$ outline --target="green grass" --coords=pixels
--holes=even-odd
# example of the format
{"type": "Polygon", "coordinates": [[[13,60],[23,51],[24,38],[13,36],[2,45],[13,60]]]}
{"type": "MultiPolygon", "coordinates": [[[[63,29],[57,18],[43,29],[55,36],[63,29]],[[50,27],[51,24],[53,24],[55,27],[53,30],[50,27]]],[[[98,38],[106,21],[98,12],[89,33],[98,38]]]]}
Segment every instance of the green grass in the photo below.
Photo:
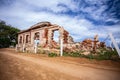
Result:
{"type": "Polygon", "coordinates": [[[57,57],[57,54],[55,53],[49,53],[48,56],[51,57],[57,57]]]}
{"type": "Polygon", "coordinates": [[[100,49],[99,52],[95,53],[97,54],[91,53],[87,55],[82,54],[82,52],[85,52],[83,51],[73,52],[67,53],[69,52],[65,52],[64,51],[63,56],[78,57],[82,57],[90,59],[103,60],[120,60],[120,59],[115,49],[114,51],[113,51],[105,49],[100,49]]]}
{"type": "Polygon", "coordinates": [[[119,59],[119,57],[117,51],[115,49],[114,51],[105,49],[100,49],[100,52],[98,52],[96,57],[95,58],[99,60],[115,60],[119,59]]]}
{"type": "MultiPolygon", "coordinates": [[[[119,56],[118,55],[116,50],[112,51],[113,50],[109,50],[105,48],[102,48],[98,49],[98,52],[94,54],[92,50],[91,53],[87,55],[81,54],[84,52],[86,52],[82,50],[74,52],[63,52],[63,56],[77,57],[81,57],[90,59],[103,60],[120,60],[119,56]]],[[[39,49],[38,52],[40,54],[48,54],[49,57],[53,57],[60,56],[56,54],[56,53],[45,50],[41,49],[39,49]]]]}

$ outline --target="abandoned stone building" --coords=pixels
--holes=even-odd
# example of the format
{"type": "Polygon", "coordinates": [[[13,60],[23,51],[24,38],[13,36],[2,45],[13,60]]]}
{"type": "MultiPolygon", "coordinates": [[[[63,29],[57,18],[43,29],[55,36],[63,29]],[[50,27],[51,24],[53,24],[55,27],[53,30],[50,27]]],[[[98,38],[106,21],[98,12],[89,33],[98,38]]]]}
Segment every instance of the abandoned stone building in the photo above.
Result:
{"type": "Polygon", "coordinates": [[[25,30],[22,31],[18,33],[18,42],[17,49],[21,51],[22,51],[24,46],[25,50],[30,50],[34,49],[31,47],[34,47],[34,41],[36,38],[40,40],[38,41],[40,41],[38,46],[40,46],[46,48],[57,48],[59,46],[60,40],[61,39],[63,39],[63,43],[65,44],[69,43],[73,43],[73,39],[72,38],[69,34],[64,28],[59,26],[60,25],[52,24],[49,22],[42,22],[38,23],[30,27],[29,29],[25,30]],[[57,31],[59,32],[59,42],[56,42],[54,39],[53,41],[54,32],[57,31]]]}
{"type": "MultiPolygon", "coordinates": [[[[37,38],[38,42],[38,45],[36,45],[45,49],[58,49],[59,51],[60,43],[61,38],[63,41],[63,50],[70,51],[84,50],[89,51],[93,49],[93,50],[98,47],[100,47],[101,43],[98,40],[98,36],[95,36],[94,40],[90,39],[85,39],[84,41],[80,42],[74,42],[72,37],[70,36],[69,32],[64,29],[64,28],[60,26],[55,24],[51,24],[50,22],[40,22],[30,27],[29,29],[25,30],[22,31],[18,33],[18,43],[16,47],[17,50],[20,51],[30,51],[30,52],[34,51],[35,42],[34,42],[37,38]],[[57,43],[53,38],[55,30],[56,31],[60,32],[59,33],[59,40],[57,43]]],[[[102,46],[105,46],[103,43],[102,46]]]]}

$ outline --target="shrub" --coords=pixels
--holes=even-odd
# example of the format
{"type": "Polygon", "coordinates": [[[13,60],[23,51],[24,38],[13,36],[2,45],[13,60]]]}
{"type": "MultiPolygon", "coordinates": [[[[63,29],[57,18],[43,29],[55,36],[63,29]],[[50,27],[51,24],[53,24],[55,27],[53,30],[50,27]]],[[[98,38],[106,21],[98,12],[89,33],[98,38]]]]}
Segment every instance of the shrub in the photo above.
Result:
{"type": "Polygon", "coordinates": [[[76,57],[80,57],[81,54],[78,52],[71,52],[67,53],[69,52],[65,52],[64,51],[63,56],[67,56],[76,57]]]}
{"type": "Polygon", "coordinates": [[[90,59],[94,59],[94,55],[92,54],[87,54],[89,55],[85,55],[83,56],[90,59]]]}
{"type": "Polygon", "coordinates": [[[81,54],[78,52],[71,52],[71,56],[76,57],[80,57],[81,54]]]}
{"type": "Polygon", "coordinates": [[[109,50],[105,48],[100,48],[98,53],[97,51],[97,53],[94,57],[93,55],[94,59],[101,60],[118,60],[119,58],[119,57],[116,50],[112,51],[113,50],[109,50]]]}
{"type": "Polygon", "coordinates": [[[64,56],[79,57],[82,57],[90,59],[103,60],[120,60],[116,50],[113,51],[105,49],[106,48],[102,48],[99,50],[100,51],[95,54],[91,53],[87,55],[81,54],[81,53],[85,51],[71,52],[64,52],[63,55],[64,56]]]}
{"type": "Polygon", "coordinates": [[[36,52],[39,54],[45,54],[45,51],[41,49],[40,49],[36,52]]]}
{"type": "Polygon", "coordinates": [[[58,55],[55,53],[49,53],[48,56],[51,57],[56,57],[58,55]]]}
{"type": "Polygon", "coordinates": [[[70,56],[68,52],[63,52],[63,56],[70,56]]]}

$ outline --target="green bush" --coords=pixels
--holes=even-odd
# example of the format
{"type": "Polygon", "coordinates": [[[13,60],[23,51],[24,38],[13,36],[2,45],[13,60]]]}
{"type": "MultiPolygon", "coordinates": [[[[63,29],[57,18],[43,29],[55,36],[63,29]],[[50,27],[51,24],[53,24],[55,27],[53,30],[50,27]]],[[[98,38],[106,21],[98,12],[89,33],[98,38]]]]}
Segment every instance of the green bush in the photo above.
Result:
{"type": "Polygon", "coordinates": [[[45,51],[41,49],[40,49],[36,52],[39,54],[45,54],[45,51]]]}
{"type": "Polygon", "coordinates": [[[72,51],[71,56],[76,57],[80,57],[82,55],[78,52],[73,52],[72,51]]]}
{"type": "Polygon", "coordinates": [[[68,52],[63,52],[63,56],[70,56],[68,52]]]}
{"type": "Polygon", "coordinates": [[[63,52],[63,56],[68,56],[75,57],[79,57],[83,56],[81,53],[85,52],[82,50],[74,52],[63,52]]]}
{"type": "Polygon", "coordinates": [[[38,49],[37,53],[40,54],[49,54],[51,52],[48,50],[38,49]]]}
{"type": "Polygon", "coordinates": [[[103,60],[119,60],[119,57],[116,50],[112,51],[113,50],[108,50],[104,48],[101,48],[100,51],[95,54],[91,53],[87,55],[81,54],[81,53],[85,51],[71,52],[64,52],[63,55],[64,56],[79,57],[82,57],[90,59],[103,60]]]}
{"type": "Polygon", "coordinates": [[[48,56],[51,57],[56,57],[58,55],[55,53],[49,53],[48,56]]]}
{"type": "Polygon", "coordinates": [[[83,56],[90,59],[94,59],[94,55],[92,54],[87,54],[89,55],[85,55],[83,56]]]}
{"type": "Polygon", "coordinates": [[[80,57],[81,54],[78,52],[73,52],[67,53],[69,52],[65,52],[64,51],[63,56],[67,56],[76,57],[80,57]]]}
{"type": "Polygon", "coordinates": [[[94,57],[99,60],[114,60],[112,59],[116,60],[114,59],[119,59],[119,57],[116,50],[112,51],[113,50],[101,49],[100,48],[100,52],[96,54],[98,55],[94,57]]]}

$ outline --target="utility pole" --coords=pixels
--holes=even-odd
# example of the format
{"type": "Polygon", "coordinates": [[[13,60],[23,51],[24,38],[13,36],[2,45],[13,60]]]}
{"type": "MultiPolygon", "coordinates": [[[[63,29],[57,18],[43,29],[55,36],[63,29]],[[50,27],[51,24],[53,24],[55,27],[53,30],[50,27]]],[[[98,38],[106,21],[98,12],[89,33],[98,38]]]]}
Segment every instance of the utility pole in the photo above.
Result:
{"type": "Polygon", "coordinates": [[[114,46],[118,53],[118,54],[120,58],[120,50],[112,34],[113,33],[109,33],[109,35],[111,39],[111,41],[112,41],[114,46]]]}

